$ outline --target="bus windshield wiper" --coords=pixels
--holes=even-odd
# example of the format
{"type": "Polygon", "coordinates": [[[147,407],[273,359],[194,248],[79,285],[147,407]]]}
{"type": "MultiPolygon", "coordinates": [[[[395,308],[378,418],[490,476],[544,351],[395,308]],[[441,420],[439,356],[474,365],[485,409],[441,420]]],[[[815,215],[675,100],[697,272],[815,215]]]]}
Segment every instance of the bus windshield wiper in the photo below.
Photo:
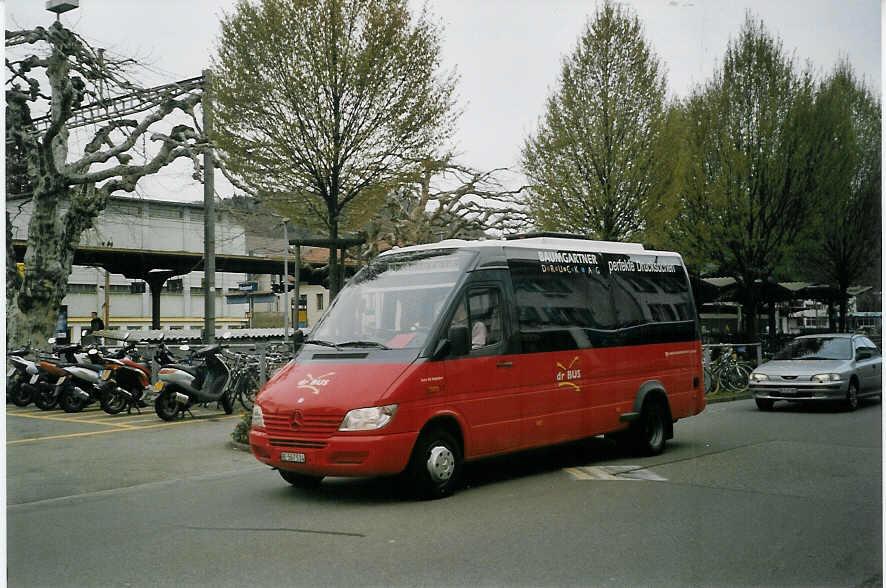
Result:
{"type": "Polygon", "coordinates": [[[387,350],[391,349],[383,344],[377,342],[371,341],[350,341],[348,342],[340,343],[335,346],[338,347],[372,347],[387,350]]]}
{"type": "Polygon", "coordinates": [[[327,341],[313,339],[309,339],[305,341],[304,340],[304,344],[313,344],[323,346],[331,347],[335,348],[336,346],[335,344],[327,341]]]}

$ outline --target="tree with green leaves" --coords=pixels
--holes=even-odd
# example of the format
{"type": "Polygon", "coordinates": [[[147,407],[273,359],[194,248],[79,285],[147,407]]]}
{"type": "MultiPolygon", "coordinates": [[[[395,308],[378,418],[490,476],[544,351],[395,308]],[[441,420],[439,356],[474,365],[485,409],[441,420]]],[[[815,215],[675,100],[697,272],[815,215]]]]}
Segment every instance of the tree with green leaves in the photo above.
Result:
{"type": "Polygon", "coordinates": [[[575,50],[563,61],[558,88],[547,100],[546,111],[536,133],[526,139],[522,153],[522,165],[530,181],[529,200],[531,212],[540,228],[588,235],[605,240],[636,240],[648,227],[650,215],[657,210],[662,196],[670,189],[672,174],[666,153],[666,83],[664,70],[643,35],[643,28],[637,16],[621,5],[608,1],[598,8],[592,20],[588,22],[575,50]]]}
{"type": "MultiPolygon", "coordinates": [[[[217,55],[213,60],[216,130],[213,137],[228,177],[237,187],[272,204],[276,200],[312,219],[292,218],[296,224],[320,223],[331,239],[338,239],[350,205],[377,186],[385,186],[410,162],[432,153],[451,136],[456,115],[454,104],[455,77],[440,72],[441,33],[426,11],[411,15],[407,0],[259,0],[256,4],[241,0],[232,14],[224,17],[217,55]]],[[[340,288],[335,250],[330,250],[330,290],[334,296],[340,288]]]]}
{"type": "Polygon", "coordinates": [[[816,98],[813,79],[809,70],[799,70],[794,59],[783,52],[782,43],[748,15],[737,38],[729,42],[722,64],[707,83],[693,91],[685,105],[688,159],[685,176],[680,183],[679,212],[669,227],[673,240],[683,250],[694,251],[697,257],[716,263],[720,273],[736,278],[746,319],[744,335],[754,341],[758,338],[757,315],[760,283],[769,279],[781,263],[822,196],[831,170],[825,168],[837,148],[827,140],[836,120],[816,98]]]}
{"type": "Polygon", "coordinates": [[[871,268],[880,269],[882,227],[881,222],[881,103],[855,75],[852,66],[845,60],[839,63],[820,86],[817,95],[819,111],[828,113],[827,120],[834,121],[828,141],[836,147],[825,167],[828,171],[823,188],[824,196],[798,242],[795,265],[806,279],[837,285],[840,292],[840,332],[846,329],[848,288],[871,274],[871,268]]]}

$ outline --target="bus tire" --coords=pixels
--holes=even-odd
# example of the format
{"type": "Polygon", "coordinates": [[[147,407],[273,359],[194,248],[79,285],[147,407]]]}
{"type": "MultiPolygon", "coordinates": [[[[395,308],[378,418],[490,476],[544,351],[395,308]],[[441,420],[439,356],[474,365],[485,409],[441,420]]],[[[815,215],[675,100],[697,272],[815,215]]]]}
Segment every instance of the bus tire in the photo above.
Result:
{"type": "Polygon", "coordinates": [[[652,456],[661,454],[665,445],[667,426],[667,410],[661,401],[656,399],[649,399],[643,406],[640,417],[634,425],[631,432],[632,439],[635,450],[642,456],[652,456]]]}
{"type": "Polygon", "coordinates": [[[417,440],[407,468],[407,477],[411,488],[419,499],[437,499],[451,495],[455,490],[460,479],[462,468],[462,457],[460,445],[451,434],[441,428],[432,428],[422,433],[417,440]]]}

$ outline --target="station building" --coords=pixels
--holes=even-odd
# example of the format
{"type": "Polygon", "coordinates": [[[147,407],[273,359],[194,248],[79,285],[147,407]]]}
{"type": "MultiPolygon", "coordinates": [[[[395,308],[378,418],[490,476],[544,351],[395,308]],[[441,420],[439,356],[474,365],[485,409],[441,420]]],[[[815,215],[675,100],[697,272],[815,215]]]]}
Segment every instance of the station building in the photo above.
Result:
{"type": "MultiPolygon", "coordinates": [[[[204,208],[202,203],[187,203],[112,196],[107,207],[96,220],[93,228],[83,233],[80,244],[85,247],[122,251],[204,253],[204,208]]],[[[92,312],[97,312],[99,317],[107,316],[106,329],[135,331],[152,328],[151,286],[146,281],[129,279],[121,274],[109,273],[104,268],[75,265],[69,279],[68,292],[61,304],[70,340],[79,341],[83,330],[89,328],[92,312]]],[[[266,323],[278,322],[283,327],[283,295],[273,293],[271,284],[282,282],[282,275],[215,272],[215,303],[216,331],[269,325],[253,325],[258,316],[266,323]],[[257,282],[253,292],[243,292],[241,284],[257,282]]],[[[284,255],[284,243],[281,226],[275,235],[270,223],[248,223],[241,215],[217,205],[215,229],[216,255],[231,255],[264,257],[284,255]]],[[[191,271],[166,279],[160,297],[160,328],[202,330],[204,310],[203,271],[191,271]]],[[[301,281],[299,289],[301,300],[300,327],[311,327],[319,319],[329,302],[329,291],[317,282],[301,281]]],[[[28,200],[7,199],[6,207],[12,226],[12,242],[26,241],[32,205],[28,200]]],[[[302,248],[301,256],[306,268],[326,263],[327,249],[302,248]]],[[[293,326],[297,315],[293,311],[293,326]]]]}

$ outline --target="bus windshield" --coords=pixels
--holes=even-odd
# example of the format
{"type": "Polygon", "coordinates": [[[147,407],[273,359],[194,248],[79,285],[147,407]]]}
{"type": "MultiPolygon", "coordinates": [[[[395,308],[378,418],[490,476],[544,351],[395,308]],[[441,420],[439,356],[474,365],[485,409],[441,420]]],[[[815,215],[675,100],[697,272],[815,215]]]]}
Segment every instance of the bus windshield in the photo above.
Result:
{"type": "Polygon", "coordinates": [[[476,253],[457,249],[437,249],[432,250],[382,256],[360,271],[339,294],[330,308],[312,332],[307,342],[338,347],[361,347],[387,349],[422,348],[457,283],[476,253]]]}

